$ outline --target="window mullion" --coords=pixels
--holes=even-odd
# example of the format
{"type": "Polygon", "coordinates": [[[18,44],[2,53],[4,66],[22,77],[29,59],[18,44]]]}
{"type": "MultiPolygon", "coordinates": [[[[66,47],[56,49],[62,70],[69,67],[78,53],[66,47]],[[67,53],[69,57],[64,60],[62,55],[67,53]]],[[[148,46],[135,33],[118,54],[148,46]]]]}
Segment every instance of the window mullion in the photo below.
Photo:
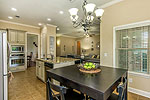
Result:
{"type": "Polygon", "coordinates": [[[148,54],[147,59],[147,73],[150,74],[150,42],[149,44],[150,40],[150,26],[148,26],[148,42],[147,47],[148,49],[147,50],[148,54]]]}

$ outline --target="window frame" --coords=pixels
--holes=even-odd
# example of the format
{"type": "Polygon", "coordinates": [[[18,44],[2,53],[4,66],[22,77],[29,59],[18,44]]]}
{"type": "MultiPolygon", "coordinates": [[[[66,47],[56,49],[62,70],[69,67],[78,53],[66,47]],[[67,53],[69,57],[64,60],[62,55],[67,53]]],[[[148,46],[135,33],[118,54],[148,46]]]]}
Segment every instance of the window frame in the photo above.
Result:
{"type": "MultiPolygon", "coordinates": [[[[113,67],[116,68],[117,68],[116,63],[116,31],[119,30],[127,29],[139,27],[148,26],[150,25],[150,20],[146,20],[146,21],[139,22],[128,24],[117,26],[113,27],[113,67]]],[[[150,74],[149,64],[148,66],[148,70],[147,68],[148,72],[147,74],[150,74]]],[[[130,71],[130,72],[139,73],[139,72],[130,71]]],[[[143,73],[142,72],[142,74],[143,74],[143,73]]]]}

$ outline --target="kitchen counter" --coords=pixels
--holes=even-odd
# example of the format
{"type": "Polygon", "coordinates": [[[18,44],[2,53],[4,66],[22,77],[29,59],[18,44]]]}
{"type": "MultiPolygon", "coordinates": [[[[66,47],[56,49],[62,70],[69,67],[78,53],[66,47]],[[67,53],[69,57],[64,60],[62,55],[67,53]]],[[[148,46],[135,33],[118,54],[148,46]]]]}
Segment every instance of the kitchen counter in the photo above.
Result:
{"type": "MultiPolygon", "coordinates": [[[[80,62],[80,59],[66,58],[61,57],[57,57],[53,60],[49,59],[50,58],[44,59],[46,58],[40,58],[36,59],[36,75],[38,78],[44,82],[46,82],[46,73],[45,75],[46,71],[47,70],[55,69],[68,66],[73,65],[77,64],[75,63],[77,62],[75,61],[80,62]]],[[[57,84],[58,84],[58,82],[54,80],[52,81],[57,84]]]]}
{"type": "Polygon", "coordinates": [[[55,57],[57,58],[53,60],[49,59],[41,58],[37,58],[36,60],[45,62],[55,64],[59,64],[63,63],[72,62],[79,61],[80,59],[66,58],[60,57],[55,57]]]}

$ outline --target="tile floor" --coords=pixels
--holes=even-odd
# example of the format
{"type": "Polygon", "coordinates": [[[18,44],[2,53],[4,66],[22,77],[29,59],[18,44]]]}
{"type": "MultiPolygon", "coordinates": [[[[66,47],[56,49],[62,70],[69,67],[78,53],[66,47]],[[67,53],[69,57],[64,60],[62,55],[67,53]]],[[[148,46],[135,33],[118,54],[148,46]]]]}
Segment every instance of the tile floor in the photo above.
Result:
{"type": "MultiPolygon", "coordinates": [[[[36,78],[35,67],[30,67],[29,69],[24,72],[13,73],[15,78],[14,78],[9,86],[9,100],[46,100],[46,88],[45,83],[41,82],[40,80],[36,78]]],[[[150,99],[131,93],[128,93],[128,100],[150,100],[150,99]]]]}
{"type": "Polygon", "coordinates": [[[24,72],[13,73],[14,77],[15,77],[12,81],[9,86],[9,100],[45,100],[46,96],[46,89],[45,84],[38,79],[36,78],[35,67],[30,67],[29,69],[24,72]]]}

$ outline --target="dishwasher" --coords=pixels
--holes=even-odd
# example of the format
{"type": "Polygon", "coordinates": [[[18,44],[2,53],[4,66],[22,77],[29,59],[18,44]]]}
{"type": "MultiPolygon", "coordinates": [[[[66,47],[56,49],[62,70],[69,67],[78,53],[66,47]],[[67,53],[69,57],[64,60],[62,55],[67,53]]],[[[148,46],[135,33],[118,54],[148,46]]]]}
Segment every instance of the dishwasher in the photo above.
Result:
{"type": "MultiPolygon", "coordinates": [[[[44,64],[45,68],[45,72],[48,70],[50,70],[54,68],[54,64],[45,62],[44,64]]],[[[58,80],[52,79],[51,80],[51,81],[53,84],[60,85],[60,82],[56,81],[58,80]]],[[[45,74],[46,76],[45,77],[47,81],[47,74],[45,74]]]]}

